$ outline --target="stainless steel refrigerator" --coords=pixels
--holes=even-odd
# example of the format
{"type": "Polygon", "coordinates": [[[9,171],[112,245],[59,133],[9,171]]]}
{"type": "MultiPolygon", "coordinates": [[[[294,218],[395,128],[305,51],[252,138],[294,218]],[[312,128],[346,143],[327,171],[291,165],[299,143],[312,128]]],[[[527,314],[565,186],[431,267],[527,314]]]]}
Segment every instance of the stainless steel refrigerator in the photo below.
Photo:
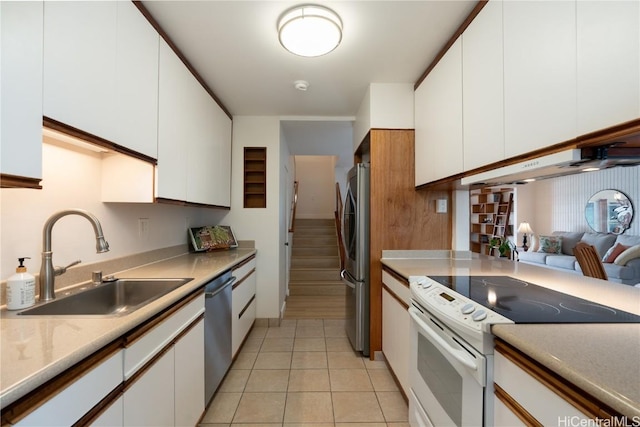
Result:
{"type": "Polygon", "coordinates": [[[343,215],[343,236],[346,255],[345,268],[341,273],[342,281],[347,286],[346,293],[346,331],[354,350],[362,352],[364,356],[369,355],[369,197],[370,168],[368,163],[358,163],[348,172],[347,187],[343,215]]]}

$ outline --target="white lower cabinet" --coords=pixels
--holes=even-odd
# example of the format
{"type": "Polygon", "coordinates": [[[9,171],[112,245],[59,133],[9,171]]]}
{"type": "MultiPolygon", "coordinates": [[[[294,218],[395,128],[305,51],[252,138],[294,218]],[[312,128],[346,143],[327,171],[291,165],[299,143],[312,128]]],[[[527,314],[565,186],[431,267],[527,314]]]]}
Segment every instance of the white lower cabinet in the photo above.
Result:
{"type": "Polygon", "coordinates": [[[175,377],[174,381],[175,415],[175,426],[195,426],[205,410],[204,394],[205,386],[204,363],[204,321],[201,320],[175,344],[174,351],[175,377]]]}
{"type": "Polygon", "coordinates": [[[392,276],[387,272],[383,270],[383,280],[382,311],[383,320],[382,331],[382,349],[386,360],[395,376],[400,383],[405,396],[409,396],[410,386],[409,378],[410,318],[408,311],[408,304],[410,300],[410,292],[408,286],[392,276]]]}
{"type": "Polygon", "coordinates": [[[233,286],[232,297],[232,356],[235,356],[248,333],[255,321],[256,315],[256,275],[255,271],[256,265],[256,258],[250,258],[247,262],[242,263],[233,269],[233,275],[238,279],[233,286]]]}

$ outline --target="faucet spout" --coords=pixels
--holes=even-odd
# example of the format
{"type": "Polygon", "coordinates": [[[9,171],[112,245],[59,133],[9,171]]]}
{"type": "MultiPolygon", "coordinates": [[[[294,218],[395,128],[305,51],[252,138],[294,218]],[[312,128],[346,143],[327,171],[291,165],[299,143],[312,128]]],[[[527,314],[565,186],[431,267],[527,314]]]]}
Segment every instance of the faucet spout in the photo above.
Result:
{"type": "Polygon", "coordinates": [[[68,215],[78,215],[86,218],[92,224],[96,240],[96,253],[103,253],[109,251],[109,246],[103,235],[102,227],[98,219],[88,211],[80,209],[68,209],[53,214],[45,223],[43,230],[43,243],[42,262],[39,279],[39,302],[47,301],[55,299],[55,276],[64,273],[66,269],[57,269],[53,266],[52,257],[52,230],[55,223],[61,218],[68,215]]]}

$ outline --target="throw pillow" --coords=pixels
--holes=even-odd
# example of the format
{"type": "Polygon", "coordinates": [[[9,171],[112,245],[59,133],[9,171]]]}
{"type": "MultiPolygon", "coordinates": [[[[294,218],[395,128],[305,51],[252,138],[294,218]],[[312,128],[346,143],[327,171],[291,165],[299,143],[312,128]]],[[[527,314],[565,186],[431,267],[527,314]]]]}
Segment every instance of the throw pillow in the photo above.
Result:
{"type": "Polygon", "coordinates": [[[541,235],[539,238],[539,247],[538,252],[553,254],[562,254],[562,236],[545,236],[541,235]]]}
{"type": "Polygon", "coordinates": [[[614,260],[614,264],[619,265],[626,265],[630,261],[636,258],[640,258],[640,245],[636,245],[630,247],[623,252],[614,260]]]}
{"type": "Polygon", "coordinates": [[[613,263],[616,258],[627,249],[630,247],[626,246],[619,243],[617,243],[611,248],[610,248],[602,259],[603,263],[613,263]]]}

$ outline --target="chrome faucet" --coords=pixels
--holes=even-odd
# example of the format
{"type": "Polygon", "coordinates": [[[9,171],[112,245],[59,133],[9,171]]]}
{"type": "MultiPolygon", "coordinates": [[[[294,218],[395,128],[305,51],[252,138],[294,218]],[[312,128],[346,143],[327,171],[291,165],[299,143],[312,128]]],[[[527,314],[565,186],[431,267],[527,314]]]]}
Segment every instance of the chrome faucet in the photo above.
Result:
{"type": "Polygon", "coordinates": [[[89,220],[93,227],[96,239],[96,252],[99,253],[109,252],[109,247],[108,242],[104,238],[100,222],[94,215],[85,210],[79,209],[70,209],[55,213],[47,220],[43,228],[43,243],[42,262],[39,279],[39,301],[42,302],[55,299],[55,277],[65,273],[68,268],[81,262],[77,260],[65,267],[54,267],[52,260],[52,230],[55,223],[62,217],[73,214],[82,216],[89,220]]]}

